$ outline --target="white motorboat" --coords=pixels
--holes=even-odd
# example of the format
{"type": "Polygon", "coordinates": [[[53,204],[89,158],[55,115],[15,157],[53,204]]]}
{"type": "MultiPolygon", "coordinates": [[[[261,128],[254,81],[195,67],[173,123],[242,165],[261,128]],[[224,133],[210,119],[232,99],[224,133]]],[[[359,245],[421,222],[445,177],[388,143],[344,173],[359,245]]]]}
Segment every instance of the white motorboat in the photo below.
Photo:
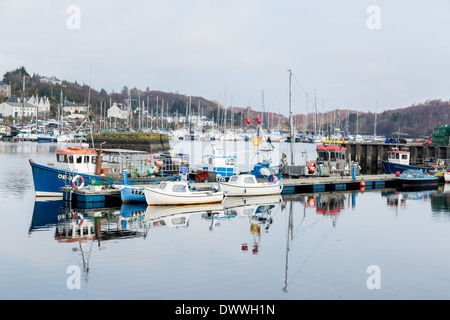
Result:
{"type": "Polygon", "coordinates": [[[217,184],[211,185],[211,189],[205,190],[199,190],[192,188],[187,181],[172,181],[168,182],[161,182],[157,188],[144,187],[144,192],[147,204],[150,205],[168,205],[191,204],[201,204],[221,202],[224,197],[224,193],[217,184]]]}
{"type": "Polygon", "coordinates": [[[239,175],[234,175],[230,178],[228,182],[220,182],[220,186],[224,192],[226,196],[249,196],[262,195],[281,194],[283,188],[280,184],[278,180],[271,182],[258,182],[254,175],[246,174],[239,175]]]}

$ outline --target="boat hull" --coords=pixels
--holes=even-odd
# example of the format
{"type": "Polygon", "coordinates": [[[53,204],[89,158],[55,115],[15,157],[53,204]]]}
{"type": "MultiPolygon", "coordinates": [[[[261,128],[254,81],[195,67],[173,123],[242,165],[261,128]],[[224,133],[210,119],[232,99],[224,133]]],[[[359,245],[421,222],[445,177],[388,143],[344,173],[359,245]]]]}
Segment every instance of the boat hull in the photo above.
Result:
{"type": "Polygon", "coordinates": [[[121,198],[122,202],[128,203],[129,202],[142,203],[146,203],[145,195],[144,192],[143,187],[128,187],[126,186],[121,189],[121,198]]]}
{"type": "Polygon", "coordinates": [[[398,183],[398,188],[401,190],[406,191],[427,190],[431,190],[438,189],[438,178],[426,179],[403,179],[399,178],[397,179],[398,183]]]}
{"type": "MultiPolygon", "coordinates": [[[[60,189],[67,186],[71,186],[72,179],[77,175],[76,173],[65,170],[58,169],[47,166],[41,165],[34,162],[30,159],[29,161],[32,169],[33,181],[34,181],[35,193],[37,197],[59,197],[63,196],[63,191],[60,189]]],[[[83,177],[86,184],[90,178],[94,178],[99,180],[102,178],[101,176],[85,174],[77,173],[79,174],[78,175],[83,177]]]]}
{"type": "Polygon", "coordinates": [[[397,172],[401,173],[406,170],[424,170],[424,172],[427,168],[426,167],[416,166],[407,165],[395,163],[392,163],[387,161],[383,161],[383,166],[386,174],[394,174],[397,172]]]}
{"type": "Polygon", "coordinates": [[[445,183],[450,183],[450,172],[445,171],[443,174],[445,183]]]}
{"type": "Polygon", "coordinates": [[[144,190],[146,201],[148,205],[168,205],[191,204],[199,204],[214,203],[221,202],[224,197],[223,191],[213,192],[212,191],[190,192],[184,195],[181,195],[163,192],[156,188],[150,188],[146,187],[144,190]]]}
{"type": "MultiPolygon", "coordinates": [[[[77,175],[82,176],[86,185],[89,179],[95,179],[101,181],[105,178],[99,175],[81,173],[77,173],[38,164],[30,159],[29,161],[31,166],[35,190],[35,195],[38,197],[59,197],[63,196],[63,192],[60,188],[68,187],[72,187],[72,179],[77,175]]],[[[162,181],[171,181],[178,180],[181,176],[174,176],[160,177],[157,176],[149,178],[127,178],[126,183],[128,185],[145,185],[158,183],[162,181]]],[[[122,184],[123,180],[120,179],[113,182],[116,184],[122,184]]],[[[143,202],[145,202],[144,198],[143,202]]]]}
{"type": "Polygon", "coordinates": [[[231,183],[223,183],[219,183],[226,196],[261,196],[266,195],[281,194],[283,187],[278,183],[259,183],[256,185],[238,185],[231,183]]]}

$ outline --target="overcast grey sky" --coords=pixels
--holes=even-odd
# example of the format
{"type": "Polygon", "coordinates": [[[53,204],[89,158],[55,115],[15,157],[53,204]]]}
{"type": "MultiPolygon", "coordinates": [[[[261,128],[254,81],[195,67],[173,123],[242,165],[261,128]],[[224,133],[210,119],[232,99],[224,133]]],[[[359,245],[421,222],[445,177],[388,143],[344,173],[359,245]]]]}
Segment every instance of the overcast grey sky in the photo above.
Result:
{"type": "Polygon", "coordinates": [[[310,1],[294,0],[271,1],[267,0],[188,1],[176,0],[152,1],[0,0],[0,21],[2,28],[0,47],[0,75],[23,65],[28,72],[88,84],[92,65],[91,86],[96,89],[120,91],[124,85],[141,89],[161,90],[214,99],[228,105],[248,106],[262,111],[262,90],[266,110],[288,114],[289,100],[289,74],[287,69],[292,69],[295,78],[292,85],[294,113],[306,113],[305,89],[311,99],[316,95],[319,111],[337,108],[370,111],[400,108],[431,99],[449,99],[450,41],[450,0],[397,0],[393,1],[339,0],[310,1]]]}

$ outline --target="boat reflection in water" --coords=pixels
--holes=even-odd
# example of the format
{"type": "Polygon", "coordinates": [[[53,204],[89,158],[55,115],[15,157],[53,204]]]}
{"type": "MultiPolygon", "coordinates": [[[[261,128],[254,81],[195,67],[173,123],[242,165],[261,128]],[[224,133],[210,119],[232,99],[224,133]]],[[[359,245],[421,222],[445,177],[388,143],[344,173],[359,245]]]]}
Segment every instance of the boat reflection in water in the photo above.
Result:
{"type": "Polygon", "coordinates": [[[406,208],[410,200],[414,201],[417,200],[427,200],[430,196],[435,194],[439,192],[438,190],[413,191],[400,191],[392,190],[390,191],[381,192],[381,195],[387,199],[387,205],[396,209],[401,208],[406,208]]]}
{"type": "Polygon", "coordinates": [[[128,237],[136,237],[141,236],[145,237],[146,233],[146,229],[143,223],[143,219],[147,205],[138,204],[134,205],[125,205],[118,207],[95,209],[87,209],[71,208],[69,203],[63,200],[41,201],[43,199],[38,199],[35,203],[32,220],[29,231],[30,235],[34,232],[43,229],[55,228],[55,240],[66,243],[79,242],[85,242],[89,240],[97,240],[100,247],[100,241],[128,237]]]}
{"type": "MultiPolygon", "coordinates": [[[[224,212],[224,217],[218,216],[211,218],[216,220],[220,219],[234,217],[246,217],[249,219],[251,240],[252,244],[252,253],[255,255],[259,253],[259,248],[261,243],[262,229],[266,234],[273,222],[274,215],[278,212],[277,209],[274,213],[274,208],[279,207],[282,203],[283,199],[281,195],[271,195],[267,196],[243,197],[227,197],[223,200],[224,212]]],[[[241,244],[241,250],[246,253],[249,249],[248,241],[241,244]]]]}
{"type": "Polygon", "coordinates": [[[158,227],[188,227],[190,218],[192,215],[199,214],[215,215],[223,213],[223,205],[220,203],[212,203],[214,204],[198,205],[182,205],[160,206],[149,206],[146,208],[145,221],[147,223],[149,228],[158,227]]]}
{"type": "Polygon", "coordinates": [[[440,186],[439,191],[435,192],[430,196],[432,211],[434,218],[445,220],[444,219],[448,221],[450,218],[450,184],[447,183],[442,186],[440,186]]]}

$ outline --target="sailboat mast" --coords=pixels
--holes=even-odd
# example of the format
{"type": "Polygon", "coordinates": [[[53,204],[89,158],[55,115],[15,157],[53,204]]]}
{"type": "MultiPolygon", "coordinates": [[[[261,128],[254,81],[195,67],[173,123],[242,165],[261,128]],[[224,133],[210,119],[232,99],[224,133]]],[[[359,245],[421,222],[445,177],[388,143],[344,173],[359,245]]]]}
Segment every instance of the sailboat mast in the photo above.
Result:
{"type": "Polygon", "coordinates": [[[290,123],[290,138],[291,158],[291,165],[295,165],[294,152],[295,135],[294,132],[293,116],[292,107],[292,70],[289,69],[289,103],[290,123]]]}

